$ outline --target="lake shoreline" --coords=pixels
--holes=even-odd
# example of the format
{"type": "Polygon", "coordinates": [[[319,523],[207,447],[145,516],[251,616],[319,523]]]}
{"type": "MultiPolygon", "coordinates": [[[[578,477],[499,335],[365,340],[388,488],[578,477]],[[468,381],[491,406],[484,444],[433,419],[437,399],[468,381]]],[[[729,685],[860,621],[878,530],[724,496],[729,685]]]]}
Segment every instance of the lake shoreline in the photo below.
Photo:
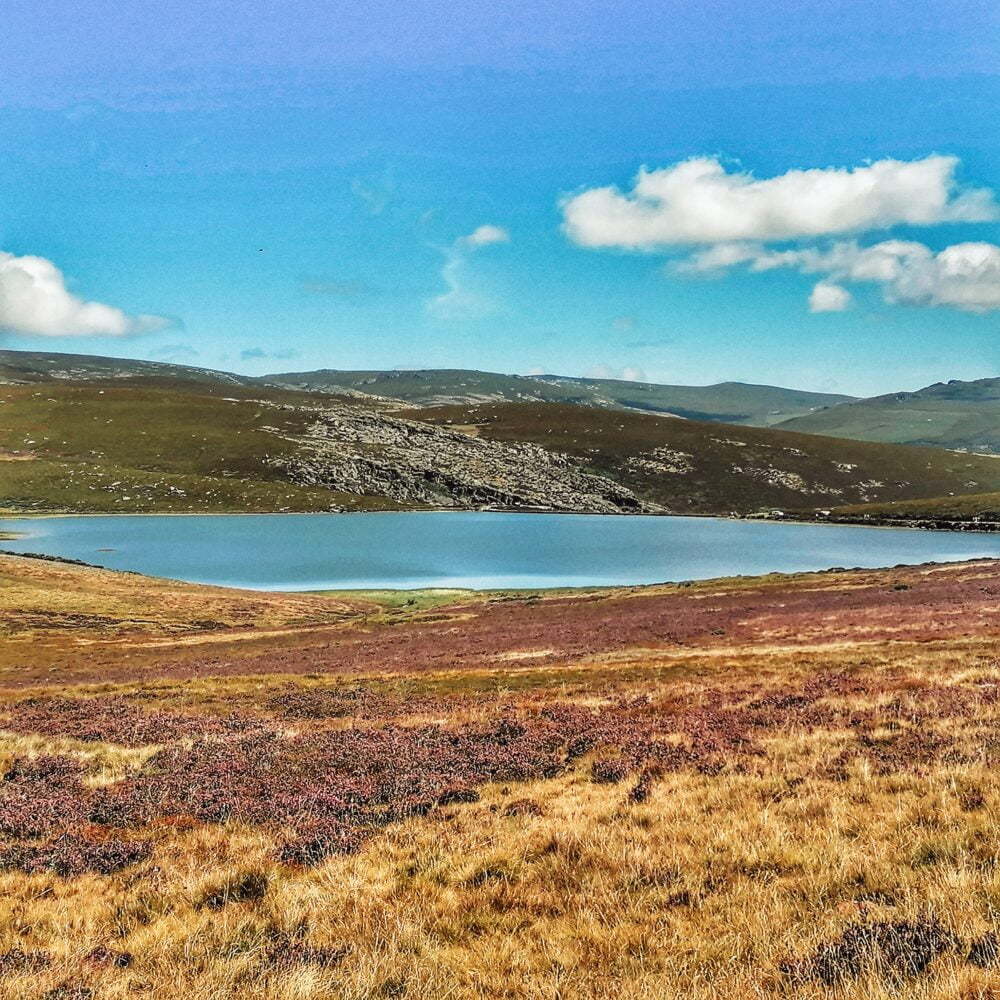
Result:
{"type": "MultiPolygon", "coordinates": [[[[625,512],[569,511],[535,508],[465,508],[442,507],[395,510],[306,511],[152,511],[46,512],[12,513],[0,510],[0,527],[5,520],[40,520],[70,518],[138,518],[149,517],[204,518],[227,517],[321,517],[352,518],[372,516],[438,514],[492,514],[534,516],[585,517],[603,517],[619,519],[668,518],[785,524],[913,530],[968,534],[994,534],[1000,532],[1000,522],[978,522],[925,518],[875,518],[815,515],[792,512],[779,514],[697,513],[666,511],[625,512]]],[[[25,537],[23,532],[6,532],[0,529],[0,542],[25,537]]]]}
{"type": "Polygon", "coordinates": [[[840,566],[811,570],[773,571],[756,574],[735,574],[693,579],[669,579],[646,583],[600,585],[486,588],[435,586],[431,585],[418,587],[322,588],[302,590],[261,589],[220,584],[202,583],[109,567],[76,559],[40,553],[18,552],[0,548],[0,556],[32,560],[129,577],[145,577],[152,581],[163,581],[191,587],[240,591],[261,595],[306,596],[369,600],[380,603],[374,595],[393,597],[433,595],[479,598],[490,596],[515,600],[537,595],[550,598],[564,596],[568,598],[598,593],[623,593],[668,588],[686,588],[693,585],[714,586],[770,581],[792,581],[804,577],[890,571],[894,569],[918,570],[1000,563],[1000,556],[973,556],[965,559],[935,560],[889,566],[840,566]]]}
{"type": "Polygon", "coordinates": [[[9,553],[75,560],[93,566],[203,584],[251,590],[288,592],[452,589],[475,591],[541,590],[641,586],[665,582],[823,570],[840,567],[874,568],[1000,556],[995,533],[915,530],[885,531],[905,525],[840,524],[824,519],[640,515],[624,518],[613,515],[533,517],[530,512],[417,511],[376,518],[345,518],[298,514],[290,520],[269,515],[70,515],[0,521],[0,529],[20,533],[1,547],[9,553]]]}

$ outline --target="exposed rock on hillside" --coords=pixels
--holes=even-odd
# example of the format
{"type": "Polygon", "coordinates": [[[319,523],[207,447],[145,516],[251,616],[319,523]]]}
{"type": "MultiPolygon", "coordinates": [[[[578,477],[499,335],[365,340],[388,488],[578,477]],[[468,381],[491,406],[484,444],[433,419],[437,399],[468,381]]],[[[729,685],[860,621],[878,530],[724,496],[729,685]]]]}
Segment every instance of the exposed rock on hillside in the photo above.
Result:
{"type": "Polygon", "coordinates": [[[268,460],[296,484],[326,487],[340,492],[388,497],[399,502],[455,507],[529,507],[556,510],[613,513],[658,511],[658,506],[638,499],[630,490],[605,477],[580,470],[579,461],[528,442],[501,443],[345,405],[316,411],[317,418],[302,436],[291,438],[298,445],[297,454],[268,460]]]}

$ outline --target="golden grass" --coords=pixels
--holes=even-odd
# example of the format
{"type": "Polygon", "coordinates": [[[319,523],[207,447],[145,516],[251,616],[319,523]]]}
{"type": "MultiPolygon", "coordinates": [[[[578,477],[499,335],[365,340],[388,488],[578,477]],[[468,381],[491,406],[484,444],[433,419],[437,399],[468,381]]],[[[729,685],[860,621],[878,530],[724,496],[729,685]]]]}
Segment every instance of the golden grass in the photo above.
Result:
{"type": "MultiPolygon", "coordinates": [[[[334,857],[311,869],[281,864],[274,857],[280,831],[237,824],[200,825],[180,816],[155,823],[142,833],[155,844],[151,861],[109,876],[0,875],[0,952],[48,952],[50,966],[4,974],[1,1000],[43,997],[65,984],[102,1000],[141,996],[195,1000],[337,1000],[507,998],[534,1000],[754,1000],[777,997],[935,1000],[1000,998],[1000,971],[967,964],[964,949],[949,949],[922,974],[895,980],[867,971],[837,987],[791,980],[781,968],[861,922],[937,920],[965,942],[1000,927],[1000,777],[990,740],[1000,729],[1000,706],[967,715],[944,713],[920,724],[951,736],[962,754],[880,772],[862,757],[847,763],[845,780],[833,780],[823,768],[856,738],[850,727],[779,727],[761,737],[763,755],[739,760],[718,775],[679,770],[657,779],[646,802],[631,801],[628,782],[603,786],[590,780],[591,754],[555,779],[482,787],[480,801],[444,807],[390,826],[352,855],[334,857]],[[264,886],[262,896],[213,908],[204,901],[249,877],[264,886]],[[133,956],[126,968],[87,958],[97,947],[133,956]],[[280,947],[288,941],[312,950],[312,956],[283,962],[280,947]]],[[[350,679],[369,691],[401,699],[396,725],[427,722],[420,710],[405,714],[408,698],[439,697],[441,720],[451,725],[491,715],[497,706],[551,700],[597,705],[639,696],[683,706],[709,687],[764,692],[796,688],[819,672],[843,671],[871,683],[864,694],[828,698],[862,712],[908,698],[918,708],[926,690],[1000,684],[998,640],[987,636],[904,643],[835,638],[835,627],[826,642],[807,647],[737,646],[674,651],[625,649],[560,665],[521,663],[516,655],[494,667],[350,679]]],[[[285,689],[338,690],[342,677],[279,675],[167,678],[74,686],[44,683],[29,693],[130,696],[147,707],[213,714],[236,709],[268,716],[273,699],[285,689]]],[[[145,764],[156,747],[134,748],[41,735],[0,733],[0,772],[16,757],[58,754],[82,760],[92,783],[110,784],[145,764]]],[[[891,712],[871,736],[890,739],[899,729],[891,712]]],[[[261,597],[269,614],[285,613],[284,599],[261,597]]],[[[26,693],[0,692],[7,702],[26,693]]]]}
{"type": "Polygon", "coordinates": [[[315,595],[270,594],[216,587],[194,587],[178,582],[84,567],[53,561],[0,554],[0,635],[43,634],[61,630],[76,634],[91,629],[107,635],[255,627],[339,621],[364,602],[335,600],[315,595]]]}
{"type": "MultiPolygon", "coordinates": [[[[70,882],[43,876],[0,877],[0,948],[43,949],[54,955],[52,968],[0,985],[0,998],[33,996],[64,981],[85,982],[103,997],[152,996],[305,998],[336,997],[743,997],[832,995],[825,987],[788,987],[777,967],[861,918],[918,919],[930,913],[967,935],[993,927],[1000,887],[995,867],[999,839],[994,806],[972,815],[961,812],[958,791],[971,781],[996,803],[1000,782],[987,770],[960,770],[918,779],[875,779],[860,773],[832,799],[828,783],[807,784],[788,797],[782,777],[773,774],[707,779],[681,774],[664,781],[649,804],[628,805],[622,789],[595,786],[580,775],[513,789],[489,788],[481,802],[398,826],[354,857],[337,859],[309,872],[291,871],[271,861],[269,837],[237,826],[172,832],[157,845],[156,866],[147,876],[83,877],[70,882]],[[348,949],[336,968],[270,968],[264,956],[277,936],[304,932],[311,946],[348,949]],[[266,875],[270,888],[263,901],[231,904],[219,913],[198,907],[199,899],[248,870],[266,875]],[[84,957],[97,946],[126,949],[136,957],[128,969],[92,970],[84,957]],[[503,805],[528,796],[545,810],[542,816],[504,816],[503,805]]],[[[839,995],[859,998],[989,996],[993,975],[971,967],[955,955],[938,959],[932,975],[891,990],[881,981],[856,982],[839,995]]]]}

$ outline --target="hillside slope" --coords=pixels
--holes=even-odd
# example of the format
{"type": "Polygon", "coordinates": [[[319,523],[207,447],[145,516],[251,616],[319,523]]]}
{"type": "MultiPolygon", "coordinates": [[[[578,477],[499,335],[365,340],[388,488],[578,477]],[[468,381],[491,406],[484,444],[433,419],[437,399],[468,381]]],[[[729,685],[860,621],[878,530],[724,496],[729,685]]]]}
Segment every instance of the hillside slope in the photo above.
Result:
{"type": "Polygon", "coordinates": [[[141,378],[163,379],[221,385],[235,385],[252,384],[253,380],[243,376],[217,370],[158,362],[50,352],[35,352],[0,350],[0,384],[28,384],[50,382],[86,382],[98,379],[131,380],[141,378]]]}
{"type": "Polygon", "coordinates": [[[965,494],[890,502],[847,505],[834,508],[832,514],[835,519],[853,521],[874,521],[880,523],[905,523],[923,527],[954,527],[1000,529],[1000,492],[965,494]]]}
{"type": "Polygon", "coordinates": [[[957,381],[935,384],[915,392],[895,393],[847,403],[794,418],[780,425],[783,429],[863,440],[926,445],[987,453],[1000,453],[1000,377],[967,382],[957,381]]]}
{"type": "Polygon", "coordinates": [[[851,397],[732,382],[706,386],[685,386],[571,377],[555,375],[521,376],[475,371],[442,369],[415,371],[351,371],[325,370],[264,376],[260,381],[289,388],[335,392],[351,389],[424,406],[502,402],[554,402],[613,409],[638,410],[698,420],[765,426],[848,401],[851,397]]]}
{"type": "Polygon", "coordinates": [[[485,404],[424,409],[411,412],[423,420],[457,427],[492,440],[537,442],[575,457],[631,489],[637,495],[676,512],[707,513],[724,511],[749,512],[769,507],[793,510],[991,490],[1000,480],[1000,460],[933,449],[833,439],[774,429],[737,427],[550,404],[485,404]]]}
{"type": "Polygon", "coordinates": [[[0,509],[19,511],[304,511],[497,506],[612,512],[652,509],[619,484],[535,444],[490,442],[445,429],[399,419],[352,398],[186,382],[165,385],[163,379],[85,383],[0,386],[0,509]]]}
{"type": "Polygon", "coordinates": [[[524,376],[456,369],[412,371],[345,371],[330,369],[253,377],[210,369],[155,362],[84,355],[0,350],[0,384],[30,384],[42,382],[87,382],[99,379],[129,380],[142,379],[194,382],[210,385],[259,386],[364,397],[373,396],[421,406],[496,401],[560,402],[614,409],[640,410],[693,419],[766,426],[849,401],[852,397],[733,382],[707,386],[680,386],[548,375],[524,376]]]}
{"type": "Polygon", "coordinates": [[[121,376],[96,381],[62,380],[0,386],[0,509],[15,511],[300,511],[483,507],[611,512],[753,513],[771,509],[808,510],[850,504],[1000,490],[1000,460],[945,451],[846,441],[763,428],[740,427],[553,402],[405,409],[378,399],[152,376],[121,376]]]}

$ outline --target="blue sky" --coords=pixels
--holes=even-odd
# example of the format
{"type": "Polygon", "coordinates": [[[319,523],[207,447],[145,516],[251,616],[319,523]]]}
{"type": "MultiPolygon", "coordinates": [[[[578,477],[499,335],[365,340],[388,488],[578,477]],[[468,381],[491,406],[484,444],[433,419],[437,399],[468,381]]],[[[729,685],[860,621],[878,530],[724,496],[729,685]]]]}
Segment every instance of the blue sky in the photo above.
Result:
{"type": "Polygon", "coordinates": [[[134,356],[252,372],[314,368],[472,367],[519,372],[596,373],[693,384],[732,379],[865,394],[1000,374],[1000,225],[993,192],[999,192],[1000,14],[992,5],[955,0],[667,3],[391,3],[83,2],[7,0],[0,103],[0,344],[7,347],[134,356]],[[694,159],[714,170],[715,181],[686,180],[677,166],[694,159]]]}

